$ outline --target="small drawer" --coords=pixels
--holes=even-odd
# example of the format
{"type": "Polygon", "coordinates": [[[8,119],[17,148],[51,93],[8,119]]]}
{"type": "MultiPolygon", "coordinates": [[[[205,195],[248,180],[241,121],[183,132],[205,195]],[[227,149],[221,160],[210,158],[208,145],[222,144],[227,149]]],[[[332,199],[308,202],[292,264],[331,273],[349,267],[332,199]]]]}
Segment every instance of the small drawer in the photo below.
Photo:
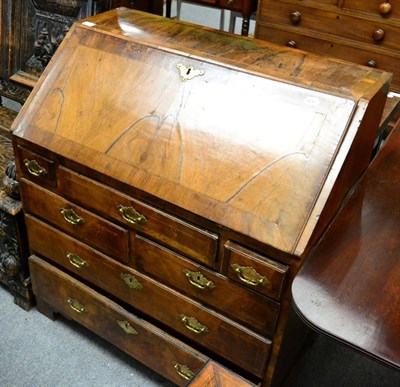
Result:
{"type": "Polygon", "coordinates": [[[19,165],[19,169],[20,177],[24,177],[35,182],[40,185],[52,187],[56,187],[56,169],[55,162],[49,159],[37,154],[30,151],[18,145],[17,150],[16,158],[19,165]]]}
{"type": "Polygon", "coordinates": [[[344,9],[359,11],[363,13],[368,13],[385,19],[394,21],[400,19],[400,4],[396,1],[374,0],[367,0],[369,1],[361,0],[344,0],[342,7],[344,9]]]}
{"type": "Polygon", "coordinates": [[[279,312],[279,304],[257,293],[248,290],[231,281],[225,277],[195,263],[155,243],[137,235],[134,244],[134,249],[137,256],[137,265],[138,269],[161,282],[182,292],[194,299],[212,307],[230,318],[243,324],[263,335],[273,336],[279,312]]]}
{"type": "Polygon", "coordinates": [[[92,249],[40,221],[27,217],[28,224],[32,231],[29,237],[32,251],[49,259],[74,273],[81,279],[92,284],[97,288],[101,288],[106,292],[166,325],[201,346],[206,350],[214,352],[247,371],[256,375],[261,378],[268,359],[271,342],[236,323],[188,298],[131,268],[123,265],[92,249]],[[71,264],[64,254],[67,250],[79,256],[79,261],[86,262],[79,267],[71,264]],[[47,236],[47,244],[41,241],[43,236],[47,236]]]}
{"type": "Polygon", "coordinates": [[[197,227],[137,200],[86,177],[64,168],[59,168],[58,175],[59,179],[58,184],[63,193],[76,202],[89,206],[95,211],[109,218],[127,226],[138,232],[143,233],[175,250],[180,252],[212,268],[217,249],[218,239],[217,235],[197,227]],[[136,213],[137,222],[133,219],[136,213]],[[87,202],[87,198],[95,198],[87,202]],[[122,207],[127,209],[125,213],[122,207]]]}
{"type": "Polygon", "coordinates": [[[122,262],[127,262],[129,258],[128,252],[129,240],[129,231],[121,227],[117,226],[78,206],[53,193],[22,179],[20,182],[20,188],[24,209],[26,213],[31,213],[47,221],[80,240],[122,262]]]}
{"type": "Polygon", "coordinates": [[[288,266],[282,264],[260,255],[233,242],[229,241],[225,245],[224,258],[228,265],[228,277],[237,282],[265,295],[277,300],[281,298],[284,287],[286,275],[288,270],[288,266]]]}
{"type": "Polygon", "coordinates": [[[64,315],[76,321],[110,342],[125,352],[178,385],[183,386],[201,369],[208,359],[203,355],[144,320],[128,312],[117,304],[59,270],[37,257],[31,256],[29,260],[33,287],[35,295],[53,308],[55,312],[60,312],[64,315]]]}

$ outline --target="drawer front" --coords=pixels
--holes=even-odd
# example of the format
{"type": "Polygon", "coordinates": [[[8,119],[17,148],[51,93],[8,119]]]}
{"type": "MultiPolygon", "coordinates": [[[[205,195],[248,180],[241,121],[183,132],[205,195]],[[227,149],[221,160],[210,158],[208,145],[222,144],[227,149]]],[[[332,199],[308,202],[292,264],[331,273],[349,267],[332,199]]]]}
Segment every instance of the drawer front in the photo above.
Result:
{"type": "Polygon", "coordinates": [[[225,244],[224,259],[228,266],[228,277],[237,282],[265,295],[274,299],[279,300],[282,294],[288,269],[288,266],[281,264],[251,251],[233,242],[229,241],[225,244]]]}
{"type": "Polygon", "coordinates": [[[400,28],[386,24],[381,20],[373,21],[367,20],[332,12],[290,4],[280,3],[266,4],[262,5],[260,15],[260,20],[271,23],[281,24],[287,26],[295,27],[301,30],[306,29],[310,34],[314,31],[326,34],[334,35],[354,41],[361,42],[398,51],[400,39],[400,28]]]}
{"type": "Polygon", "coordinates": [[[226,278],[188,260],[142,237],[137,234],[134,245],[137,256],[137,266],[139,270],[163,283],[180,291],[194,299],[214,308],[220,312],[263,335],[272,336],[274,332],[279,312],[279,304],[261,295],[237,285],[226,278]]]}
{"type": "Polygon", "coordinates": [[[330,41],[302,35],[302,34],[290,32],[279,29],[272,25],[267,24],[258,25],[257,38],[264,39],[279,44],[286,45],[290,42],[299,49],[341,59],[363,65],[370,63],[376,63],[376,68],[393,73],[393,79],[391,89],[395,91],[400,91],[400,73],[398,70],[400,67],[400,57],[394,57],[380,53],[375,52],[371,50],[358,48],[330,41]]]}
{"type": "Polygon", "coordinates": [[[342,7],[343,9],[354,10],[367,13],[378,16],[384,18],[388,20],[400,20],[400,5],[398,1],[393,1],[387,2],[384,0],[344,0],[342,7]]]}
{"type": "Polygon", "coordinates": [[[22,179],[20,183],[20,189],[23,200],[25,212],[34,214],[43,219],[45,219],[57,227],[74,236],[78,239],[90,245],[120,261],[127,262],[128,260],[129,232],[126,230],[113,224],[78,206],[42,188],[22,179]]]}
{"type": "Polygon", "coordinates": [[[196,260],[208,266],[213,266],[214,260],[216,253],[218,241],[218,236],[210,232],[201,229],[125,195],[104,185],[64,168],[59,168],[58,174],[59,178],[58,184],[65,195],[78,203],[85,204],[87,197],[96,198],[89,203],[92,209],[104,215],[109,218],[123,223],[136,231],[143,233],[196,260]],[[123,218],[123,213],[117,208],[121,205],[125,208],[131,208],[144,217],[143,221],[132,222],[123,218]]]}
{"type": "Polygon", "coordinates": [[[254,333],[226,318],[175,292],[146,276],[103,255],[55,229],[33,218],[28,216],[27,221],[31,230],[29,234],[31,249],[65,268],[87,282],[93,284],[122,301],[131,305],[142,312],[163,323],[208,350],[216,353],[247,371],[261,377],[265,368],[270,348],[270,341],[254,333]],[[86,263],[78,267],[71,264],[64,254],[68,251],[79,256],[79,260],[86,263]],[[45,235],[47,242],[42,242],[45,235]]]}
{"type": "Polygon", "coordinates": [[[30,267],[35,294],[64,315],[78,322],[112,343],[122,350],[145,364],[160,374],[177,384],[182,386],[186,385],[189,374],[185,367],[191,370],[193,374],[197,373],[208,359],[203,355],[157,328],[123,309],[118,305],[33,255],[30,259],[30,267]]]}
{"type": "Polygon", "coordinates": [[[37,154],[30,151],[18,145],[17,150],[16,157],[19,163],[20,167],[20,177],[24,177],[35,182],[40,185],[51,187],[56,187],[56,169],[55,162],[49,159],[37,154]]]}

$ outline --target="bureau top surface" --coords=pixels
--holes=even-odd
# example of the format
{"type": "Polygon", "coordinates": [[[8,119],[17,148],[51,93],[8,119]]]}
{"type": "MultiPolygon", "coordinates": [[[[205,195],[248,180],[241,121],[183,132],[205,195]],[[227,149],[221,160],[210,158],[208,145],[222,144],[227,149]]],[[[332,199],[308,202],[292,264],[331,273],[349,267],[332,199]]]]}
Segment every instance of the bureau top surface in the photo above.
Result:
{"type": "Polygon", "coordinates": [[[345,158],[362,117],[371,89],[376,91],[391,78],[385,73],[332,61],[332,68],[326,58],[320,63],[313,57],[303,53],[303,65],[317,62],[328,71],[341,73],[340,80],[351,89],[318,81],[317,76],[299,77],[298,84],[319,84],[318,90],[295,85],[296,74],[305,71],[300,63],[293,67],[287,50],[241,38],[135,11],[120,9],[96,17],[73,27],[37,85],[15,122],[14,135],[91,169],[97,174],[105,175],[285,252],[300,254],[306,244],[345,158]],[[273,73],[276,57],[281,55],[284,72],[273,73]],[[209,53],[218,45],[225,47],[224,56],[209,53]],[[193,75],[198,71],[204,73],[184,82],[181,77],[193,75]],[[363,109],[358,101],[364,99],[363,109]]]}

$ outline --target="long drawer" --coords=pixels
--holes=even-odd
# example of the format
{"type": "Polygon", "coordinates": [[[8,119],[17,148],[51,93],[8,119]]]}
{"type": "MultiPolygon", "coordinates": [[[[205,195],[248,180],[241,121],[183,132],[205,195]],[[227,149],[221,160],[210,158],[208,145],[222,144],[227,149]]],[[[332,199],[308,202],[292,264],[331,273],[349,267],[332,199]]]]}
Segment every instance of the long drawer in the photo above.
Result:
{"type": "Polygon", "coordinates": [[[318,54],[334,57],[344,60],[381,69],[393,73],[393,78],[392,87],[394,91],[400,90],[400,73],[398,70],[400,67],[400,56],[396,57],[380,52],[347,45],[342,42],[326,40],[313,36],[304,35],[288,29],[284,29],[274,24],[264,23],[259,23],[257,27],[257,37],[266,40],[282,45],[289,45],[305,51],[314,52],[318,54]]]}
{"type": "Polygon", "coordinates": [[[213,311],[127,266],[121,264],[52,227],[31,216],[26,215],[31,250],[37,254],[46,257],[96,287],[101,287],[104,291],[166,325],[172,329],[203,348],[215,353],[245,370],[261,378],[265,369],[269,354],[271,341],[253,332],[225,317],[213,311]]]}
{"type": "Polygon", "coordinates": [[[31,256],[29,260],[35,295],[43,300],[58,312],[80,323],[135,358],[178,385],[184,386],[191,377],[198,372],[208,359],[203,355],[149,323],[128,312],[117,304],[57,269],[36,256],[31,256]]]}

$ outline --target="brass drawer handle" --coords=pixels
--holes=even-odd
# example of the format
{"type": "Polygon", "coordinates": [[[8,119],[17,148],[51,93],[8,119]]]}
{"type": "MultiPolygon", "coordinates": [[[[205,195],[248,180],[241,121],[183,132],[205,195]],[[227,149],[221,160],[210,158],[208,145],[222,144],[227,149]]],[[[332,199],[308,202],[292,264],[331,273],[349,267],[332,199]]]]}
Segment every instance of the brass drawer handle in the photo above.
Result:
{"type": "Polygon", "coordinates": [[[122,215],[123,219],[129,223],[132,224],[146,224],[147,220],[143,215],[138,212],[132,207],[126,207],[121,204],[117,206],[117,208],[122,215]]]}
{"type": "Polygon", "coordinates": [[[77,313],[85,313],[87,310],[87,308],[82,305],[78,300],[72,298],[68,298],[68,300],[67,301],[71,309],[75,311],[77,313]]]}
{"type": "Polygon", "coordinates": [[[84,219],[80,216],[76,214],[74,210],[70,208],[68,209],[66,209],[62,207],[60,210],[60,211],[64,218],[67,222],[73,225],[82,225],[85,223],[84,219]]]}
{"type": "Polygon", "coordinates": [[[212,289],[216,287],[214,283],[210,280],[203,276],[203,274],[199,272],[195,272],[185,269],[183,271],[190,284],[199,289],[205,290],[208,289],[208,290],[212,289]]]}
{"type": "Polygon", "coordinates": [[[231,265],[231,267],[238,276],[241,281],[249,285],[254,286],[259,286],[257,285],[265,286],[270,283],[268,279],[264,276],[262,276],[252,267],[247,267],[241,266],[235,263],[231,265]]]}
{"type": "Polygon", "coordinates": [[[184,324],[187,329],[197,334],[200,334],[209,332],[209,330],[206,326],[201,324],[196,318],[187,316],[183,314],[180,314],[179,316],[181,320],[184,324]]]}
{"type": "Polygon", "coordinates": [[[128,321],[123,321],[117,320],[117,323],[122,330],[127,334],[132,335],[138,335],[138,332],[132,327],[128,321]]]}
{"type": "Polygon", "coordinates": [[[143,285],[133,276],[129,274],[125,273],[121,273],[120,276],[120,277],[124,282],[130,289],[139,290],[143,289],[143,285]]]}
{"type": "Polygon", "coordinates": [[[190,380],[193,378],[195,374],[187,366],[176,362],[172,362],[173,365],[176,371],[179,376],[186,380],[190,380]]]}
{"type": "Polygon", "coordinates": [[[72,253],[66,253],[66,256],[71,264],[72,265],[75,267],[80,269],[81,268],[85,266],[88,266],[87,262],[80,257],[79,255],[72,253]]]}
{"type": "Polygon", "coordinates": [[[36,160],[32,159],[33,160],[25,159],[24,162],[24,164],[29,173],[34,176],[38,177],[47,175],[47,173],[46,169],[41,166],[40,165],[36,160]]]}

